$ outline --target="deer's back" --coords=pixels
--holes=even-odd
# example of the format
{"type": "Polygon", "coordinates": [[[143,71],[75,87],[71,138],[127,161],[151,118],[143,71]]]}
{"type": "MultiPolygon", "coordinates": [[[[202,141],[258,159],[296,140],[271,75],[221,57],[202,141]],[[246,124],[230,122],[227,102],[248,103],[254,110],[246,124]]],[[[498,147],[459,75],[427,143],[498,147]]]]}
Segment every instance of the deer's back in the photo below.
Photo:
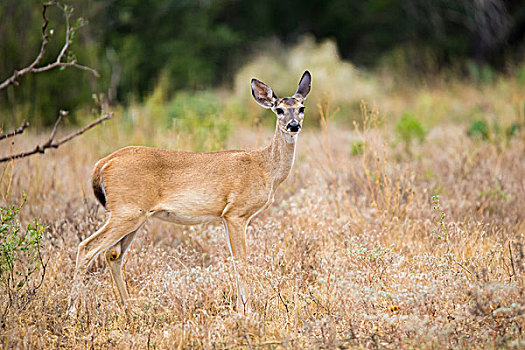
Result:
{"type": "Polygon", "coordinates": [[[184,215],[221,216],[227,205],[238,215],[251,215],[267,202],[270,189],[267,175],[263,169],[262,161],[255,151],[228,151],[208,153],[180,152],[140,146],[131,146],[119,150],[99,161],[94,170],[92,179],[95,192],[102,190],[108,210],[140,210],[146,212],[169,211],[184,215]]]}

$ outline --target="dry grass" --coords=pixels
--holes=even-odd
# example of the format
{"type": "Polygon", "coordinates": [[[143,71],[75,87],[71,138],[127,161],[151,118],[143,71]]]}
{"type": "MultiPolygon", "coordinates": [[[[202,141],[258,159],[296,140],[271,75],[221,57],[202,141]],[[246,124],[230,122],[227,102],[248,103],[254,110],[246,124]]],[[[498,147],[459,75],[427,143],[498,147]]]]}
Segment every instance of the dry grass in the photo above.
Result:
{"type": "MultiPolygon", "coordinates": [[[[29,198],[23,214],[26,219],[37,217],[49,226],[44,253],[50,260],[45,281],[36,298],[23,310],[10,313],[0,333],[0,348],[338,348],[525,348],[525,247],[525,139],[523,132],[508,143],[476,141],[465,137],[466,124],[440,116],[422,145],[414,145],[409,156],[395,140],[393,123],[375,121],[389,117],[373,110],[364,112],[366,121],[353,128],[326,124],[319,130],[306,130],[299,139],[297,161],[290,176],[277,193],[275,204],[253,221],[248,233],[250,275],[253,282],[252,313],[244,317],[236,316],[234,280],[222,226],[210,225],[183,227],[151,221],[141,230],[128,255],[125,269],[134,312],[127,316],[118,306],[109,274],[100,257],[92,267],[88,284],[88,305],[75,320],[65,316],[77,244],[102,224],[105,215],[94,199],[88,181],[95,160],[121,146],[138,142],[174,147],[174,131],[158,132],[148,141],[147,121],[137,123],[131,132],[120,129],[119,118],[55,151],[4,166],[0,187],[4,203],[18,202],[24,192],[29,198]],[[362,154],[352,154],[352,143],[363,142],[362,154]],[[431,196],[440,195],[437,210],[431,196]]],[[[484,91],[464,87],[471,98],[459,105],[460,96],[449,96],[450,88],[422,93],[460,113],[473,101],[483,101],[483,108],[499,110],[497,96],[487,100],[484,91]]],[[[229,141],[231,147],[256,147],[258,140],[270,140],[271,130],[263,130],[259,136],[250,128],[238,128],[229,141]]],[[[389,111],[404,108],[414,100],[400,97],[384,103],[389,111]]],[[[17,141],[16,148],[31,144],[40,136],[30,135],[17,141]]],[[[432,114],[425,101],[412,106],[432,114]]],[[[502,124],[515,116],[502,113],[502,124]]]]}

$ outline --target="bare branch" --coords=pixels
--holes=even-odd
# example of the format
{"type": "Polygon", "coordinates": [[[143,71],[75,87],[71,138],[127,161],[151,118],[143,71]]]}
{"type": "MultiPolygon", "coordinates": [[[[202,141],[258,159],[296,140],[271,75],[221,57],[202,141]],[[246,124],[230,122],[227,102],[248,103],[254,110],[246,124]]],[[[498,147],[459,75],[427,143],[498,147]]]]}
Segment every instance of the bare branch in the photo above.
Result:
{"type": "Polygon", "coordinates": [[[112,118],[114,112],[110,112],[101,117],[87,125],[81,129],[59,140],[51,145],[50,147],[58,148],[61,145],[82,134],[88,130],[108,119],[112,118]]]}
{"type": "Polygon", "coordinates": [[[53,129],[48,140],[44,144],[35,146],[34,149],[16,154],[9,155],[0,159],[0,163],[10,161],[16,159],[23,158],[38,153],[45,153],[45,150],[49,148],[57,148],[61,145],[80,135],[84,133],[88,130],[108,119],[109,119],[113,116],[112,112],[106,114],[87,125],[81,129],[62,138],[56,141],[54,139],[56,132],[57,127],[61,121],[68,113],[67,111],[60,111],[59,116],[56,121],[53,129]]]}
{"type": "Polygon", "coordinates": [[[29,122],[25,121],[24,122],[19,128],[18,128],[8,133],[2,134],[0,134],[0,140],[15,136],[18,134],[22,134],[27,127],[29,127],[29,122]]]}
{"type": "Polygon", "coordinates": [[[54,0],[43,4],[42,15],[44,22],[42,26],[42,41],[39,53],[33,62],[28,66],[20,70],[15,70],[13,75],[0,84],[0,91],[10,85],[18,85],[18,80],[20,77],[29,73],[38,73],[50,70],[59,67],[72,67],[90,72],[97,77],[99,76],[98,72],[90,67],[78,64],[75,59],[71,61],[63,61],[64,56],[68,50],[71,43],[74,28],[71,28],[70,19],[72,13],[71,9],[65,6],[62,6],[58,0],[54,0]],[[64,13],[66,24],[66,31],[65,42],[55,61],[44,66],[37,67],[45,53],[49,38],[49,36],[46,30],[49,22],[46,16],[46,8],[57,5],[64,13]]]}
{"type": "Polygon", "coordinates": [[[49,145],[51,145],[54,138],[56,134],[57,127],[60,123],[61,122],[63,117],[67,116],[69,113],[69,112],[64,110],[60,110],[59,112],[59,116],[56,121],[49,138],[47,142],[44,145],[44,146],[49,145]]]}
{"type": "MultiPolygon", "coordinates": [[[[0,84],[0,91],[10,85],[19,85],[18,78],[30,73],[38,73],[50,70],[59,67],[73,67],[91,72],[95,76],[99,76],[98,72],[90,67],[78,64],[75,57],[69,50],[76,30],[82,26],[83,22],[80,20],[76,26],[71,26],[70,20],[74,9],[63,4],[58,0],[52,0],[43,4],[42,11],[43,24],[42,27],[42,41],[39,53],[32,63],[28,66],[20,70],[15,70],[13,75],[0,84]],[[55,61],[46,65],[38,66],[45,54],[49,38],[52,33],[48,33],[47,29],[49,22],[46,16],[47,7],[56,6],[64,13],[65,21],[65,41],[55,61]]],[[[34,149],[16,154],[13,154],[0,158],[0,163],[22,158],[38,153],[44,153],[47,148],[57,148],[61,145],[82,134],[95,126],[112,117],[113,113],[108,113],[81,129],[59,140],[55,141],[57,129],[63,118],[69,115],[67,111],[61,110],[48,139],[44,144],[36,145],[34,149]]],[[[4,134],[0,134],[0,140],[20,134],[30,125],[25,121],[19,128],[9,133],[4,134]]]]}

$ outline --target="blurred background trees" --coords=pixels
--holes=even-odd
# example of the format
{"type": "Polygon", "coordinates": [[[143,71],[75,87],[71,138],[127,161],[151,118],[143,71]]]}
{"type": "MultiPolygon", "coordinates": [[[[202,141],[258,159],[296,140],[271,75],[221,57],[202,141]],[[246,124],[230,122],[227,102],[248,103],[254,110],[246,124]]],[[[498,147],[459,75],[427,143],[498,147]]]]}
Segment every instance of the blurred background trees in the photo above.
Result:
{"type": "MultiPolygon", "coordinates": [[[[322,1],[186,0],[107,0],[70,0],[65,2],[75,9],[75,17],[82,17],[90,23],[78,32],[72,48],[79,61],[98,70],[101,75],[98,79],[86,72],[71,69],[24,77],[19,87],[10,87],[0,93],[0,114],[3,125],[22,117],[37,124],[48,125],[54,122],[58,109],[78,110],[87,109],[92,103],[93,93],[103,93],[112,104],[140,101],[151,95],[155,87],[162,83],[164,93],[170,96],[178,90],[196,91],[216,86],[233,86],[235,72],[255,53],[265,50],[273,41],[285,45],[297,44],[307,34],[319,41],[330,39],[335,41],[340,55],[359,66],[371,70],[387,67],[410,78],[448,71],[475,79],[490,78],[491,72],[508,71],[520,63],[525,52],[525,2],[517,0],[379,0],[357,1],[338,0],[322,1]]],[[[0,81],[10,76],[14,70],[28,64],[38,51],[41,39],[41,2],[33,0],[3,0],[0,4],[0,81]]],[[[63,37],[63,19],[59,11],[50,12],[50,26],[54,39],[50,41],[48,52],[50,60],[59,48],[63,37]]]]}

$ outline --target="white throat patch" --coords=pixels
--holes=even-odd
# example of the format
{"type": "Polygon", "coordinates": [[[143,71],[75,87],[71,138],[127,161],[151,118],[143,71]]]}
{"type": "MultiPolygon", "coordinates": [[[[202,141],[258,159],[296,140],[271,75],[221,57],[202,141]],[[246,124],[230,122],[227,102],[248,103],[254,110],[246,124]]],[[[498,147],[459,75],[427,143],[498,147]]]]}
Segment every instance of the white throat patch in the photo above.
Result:
{"type": "Polygon", "coordinates": [[[284,133],[284,135],[285,141],[289,144],[295,144],[297,140],[298,135],[297,134],[293,135],[289,135],[288,133],[284,133]]]}

